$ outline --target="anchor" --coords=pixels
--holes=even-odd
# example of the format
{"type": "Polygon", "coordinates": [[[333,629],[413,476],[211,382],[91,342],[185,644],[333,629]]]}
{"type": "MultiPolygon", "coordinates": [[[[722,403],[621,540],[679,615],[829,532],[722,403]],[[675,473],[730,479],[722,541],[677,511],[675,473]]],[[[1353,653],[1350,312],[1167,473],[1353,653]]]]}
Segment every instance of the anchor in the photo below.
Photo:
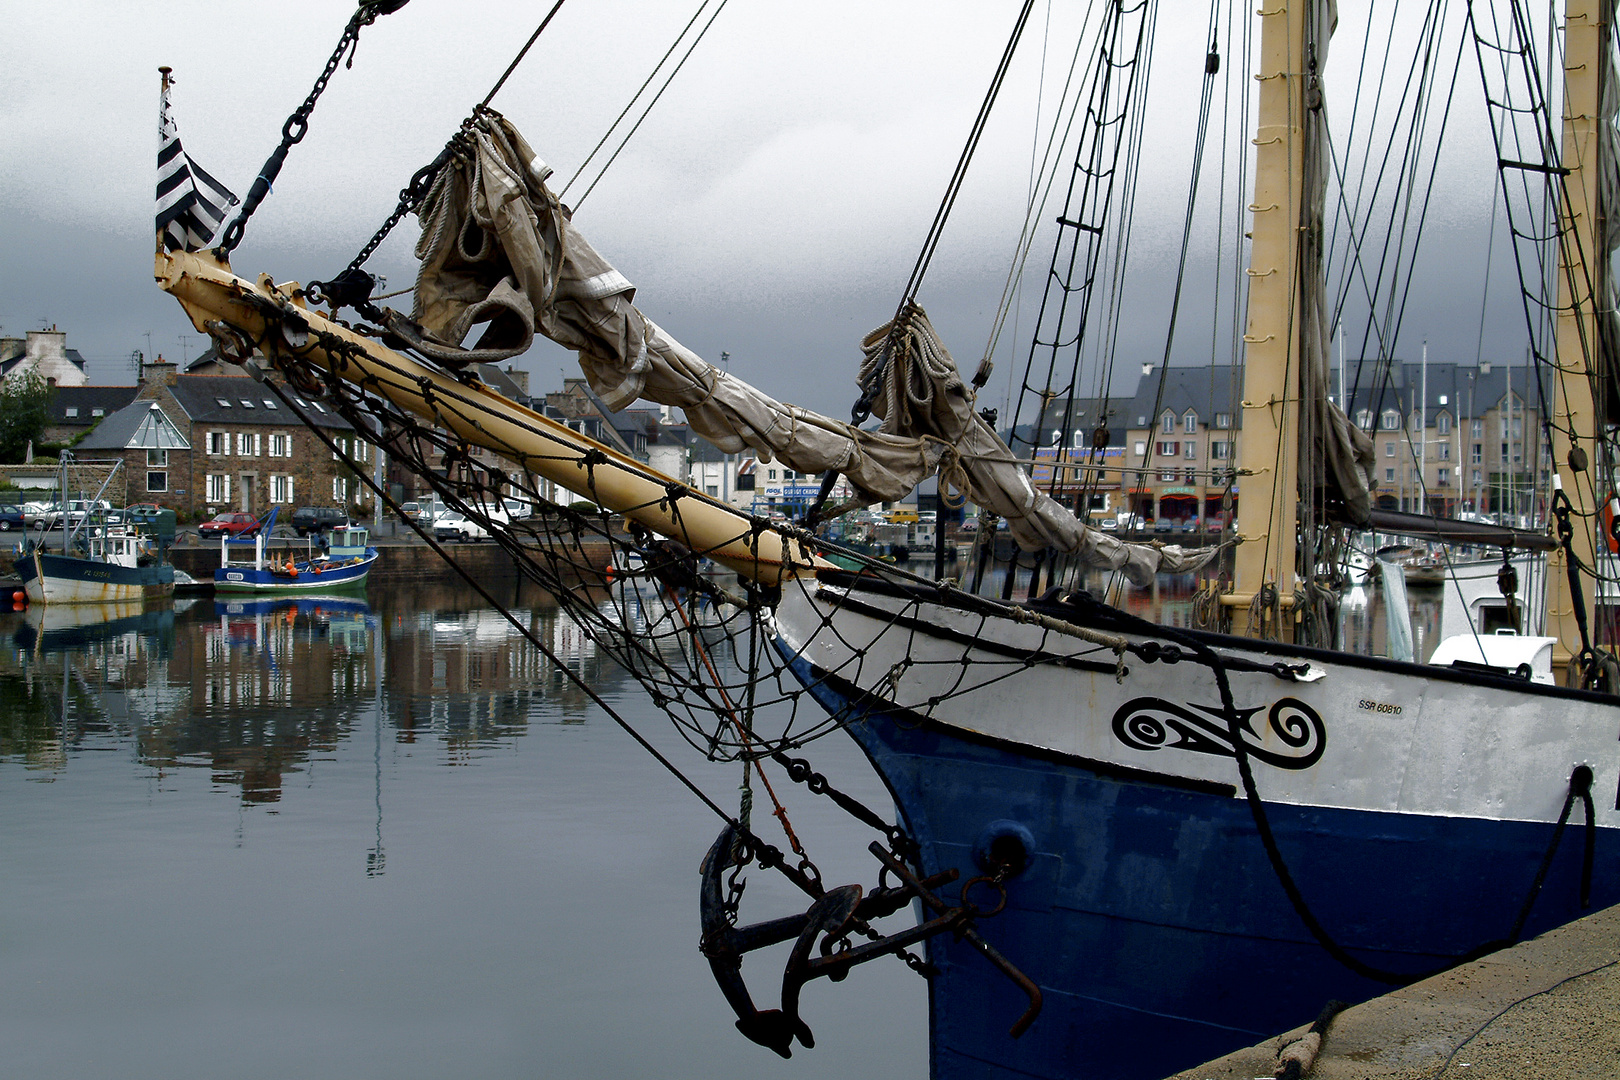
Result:
{"type": "MultiPolygon", "coordinates": [[[[733,884],[731,901],[724,896],[723,877],[727,870],[739,870],[751,860],[751,846],[735,826],[725,826],[701,864],[700,914],[703,933],[700,944],[723,995],[738,1017],[736,1027],[745,1037],[789,1059],[794,1038],[807,1049],[814,1046],[813,1034],[798,1012],[803,985],[820,976],[839,982],[856,966],[885,955],[896,954],[939,933],[952,932],[972,945],[1026,994],[1030,1006],[1008,1032],[1014,1039],[1024,1033],[1041,1010],[1041,990],[979,935],[972,924],[984,912],[966,902],[952,908],[933,891],[959,877],[954,869],[919,879],[877,842],[868,848],[902,884],[866,892],[856,883],[823,891],[804,913],[739,927],[734,924],[741,884],[733,884]],[[746,953],[794,939],[783,977],[780,1009],[757,1009],[740,970],[746,953]],[[919,899],[935,917],[896,933],[884,936],[871,929],[868,921],[887,916],[910,904],[919,899]],[[859,945],[849,945],[849,936],[857,931],[870,939],[859,945]]],[[[964,886],[964,893],[976,883],[993,880],[975,877],[964,886]]],[[[923,963],[924,974],[933,972],[923,963]]]]}

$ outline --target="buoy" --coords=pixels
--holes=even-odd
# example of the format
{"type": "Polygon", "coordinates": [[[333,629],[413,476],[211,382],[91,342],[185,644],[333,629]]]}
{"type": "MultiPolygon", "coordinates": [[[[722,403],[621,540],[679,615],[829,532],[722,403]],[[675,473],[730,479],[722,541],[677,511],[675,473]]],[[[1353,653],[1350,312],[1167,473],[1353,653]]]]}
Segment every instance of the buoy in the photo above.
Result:
{"type": "Polygon", "coordinates": [[[21,604],[26,602],[26,594],[23,590],[18,590],[13,593],[12,599],[14,603],[21,604]]]}

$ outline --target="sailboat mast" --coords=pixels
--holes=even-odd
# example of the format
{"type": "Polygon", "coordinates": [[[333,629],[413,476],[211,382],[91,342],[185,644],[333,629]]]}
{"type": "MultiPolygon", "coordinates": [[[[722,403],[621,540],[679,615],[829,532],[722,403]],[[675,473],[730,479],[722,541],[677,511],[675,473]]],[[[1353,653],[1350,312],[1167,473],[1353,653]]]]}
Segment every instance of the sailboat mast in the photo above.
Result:
{"type": "Polygon", "coordinates": [[[1300,278],[1301,224],[1304,194],[1307,11],[1313,0],[1292,0],[1261,9],[1255,177],[1247,326],[1244,336],[1244,384],[1242,400],[1243,456],[1236,530],[1243,541],[1235,551],[1234,590],[1222,599],[1234,614],[1233,631],[1258,631],[1243,614],[1263,587],[1275,586],[1281,606],[1291,606],[1295,582],[1302,305],[1300,278]]]}
{"type": "MultiPolygon", "coordinates": [[[[1571,552],[1580,565],[1594,566],[1593,470],[1602,462],[1596,443],[1598,425],[1592,388],[1598,336],[1595,272],[1584,260],[1603,250],[1598,232],[1600,73],[1604,67],[1605,5],[1601,0],[1569,0],[1565,23],[1563,132],[1560,164],[1568,170],[1557,211],[1560,228],[1556,340],[1558,369],[1550,380],[1550,424],[1554,480],[1571,502],[1574,531],[1571,552]]],[[[1577,605],[1571,592],[1568,557],[1561,548],[1551,553],[1547,589],[1547,633],[1558,637],[1553,663],[1558,670],[1581,648],[1583,634],[1576,617],[1577,608],[1593,616],[1593,579],[1582,578],[1583,601],[1577,605]]],[[[1527,371],[1526,392],[1535,376],[1527,371]]]]}

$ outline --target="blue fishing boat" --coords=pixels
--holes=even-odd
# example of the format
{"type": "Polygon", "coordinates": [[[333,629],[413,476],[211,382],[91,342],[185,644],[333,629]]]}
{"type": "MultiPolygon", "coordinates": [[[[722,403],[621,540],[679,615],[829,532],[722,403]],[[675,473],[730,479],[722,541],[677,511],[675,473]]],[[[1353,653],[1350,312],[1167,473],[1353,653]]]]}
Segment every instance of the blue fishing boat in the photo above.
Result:
{"type": "Polygon", "coordinates": [[[215,593],[249,593],[280,594],[326,592],[341,589],[361,589],[379,554],[369,543],[369,531],[360,525],[334,528],[324,546],[320,536],[296,540],[267,537],[263,529],[251,538],[221,540],[221,566],[214,571],[215,593]]]}

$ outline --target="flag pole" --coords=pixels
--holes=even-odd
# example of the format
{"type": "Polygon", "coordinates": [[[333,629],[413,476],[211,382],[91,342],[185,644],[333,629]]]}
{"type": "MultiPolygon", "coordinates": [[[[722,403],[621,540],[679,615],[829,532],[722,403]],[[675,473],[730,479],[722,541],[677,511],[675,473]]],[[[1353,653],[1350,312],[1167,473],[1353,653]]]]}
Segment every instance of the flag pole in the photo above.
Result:
{"type": "MultiPolygon", "coordinates": [[[[167,65],[157,68],[160,75],[160,95],[159,138],[158,143],[160,152],[170,123],[169,112],[169,93],[172,82],[171,75],[172,69],[167,65]]],[[[156,252],[163,252],[163,227],[158,224],[155,235],[156,252]]]]}

